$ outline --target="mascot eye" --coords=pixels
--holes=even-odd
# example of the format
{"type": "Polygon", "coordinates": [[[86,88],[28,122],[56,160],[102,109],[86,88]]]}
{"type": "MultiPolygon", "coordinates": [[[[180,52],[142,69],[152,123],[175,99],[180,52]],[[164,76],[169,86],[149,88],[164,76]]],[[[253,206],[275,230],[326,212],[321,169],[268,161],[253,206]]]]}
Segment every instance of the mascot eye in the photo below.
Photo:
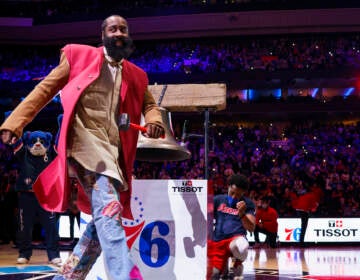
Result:
{"type": "Polygon", "coordinates": [[[42,144],[44,144],[44,140],[40,139],[39,143],[40,142],[42,144]]]}

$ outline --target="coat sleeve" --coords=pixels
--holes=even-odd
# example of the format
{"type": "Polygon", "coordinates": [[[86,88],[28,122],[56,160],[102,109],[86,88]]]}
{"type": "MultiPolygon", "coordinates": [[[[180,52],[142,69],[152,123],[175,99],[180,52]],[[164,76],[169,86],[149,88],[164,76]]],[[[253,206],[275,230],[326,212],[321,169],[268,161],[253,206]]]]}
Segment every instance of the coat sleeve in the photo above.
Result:
{"type": "Polygon", "coordinates": [[[143,112],[146,124],[149,123],[156,124],[163,127],[164,126],[162,118],[161,113],[157,104],[156,104],[152,94],[149,90],[146,90],[145,93],[143,107],[143,112]]]}
{"type": "Polygon", "coordinates": [[[65,55],[62,54],[61,56],[59,65],[50,72],[29,94],[14,110],[4,122],[1,126],[0,130],[8,130],[15,134],[19,139],[23,133],[24,127],[32,121],[41,110],[42,108],[46,106],[66,83],[68,79],[70,67],[65,55]]]}

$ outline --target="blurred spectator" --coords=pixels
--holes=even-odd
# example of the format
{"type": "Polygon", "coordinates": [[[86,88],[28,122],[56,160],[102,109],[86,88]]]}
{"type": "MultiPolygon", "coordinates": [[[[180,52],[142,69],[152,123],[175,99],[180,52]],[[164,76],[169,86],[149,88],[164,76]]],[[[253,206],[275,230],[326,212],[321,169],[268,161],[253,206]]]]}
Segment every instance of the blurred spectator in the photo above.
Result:
{"type": "Polygon", "coordinates": [[[278,218],[278,214],[276,210],[269,205],[271,200],[270,196],[261,198],[256,210],[256,226],[254,232],[255,243],[254,248],[260,247],[259,233],[262,233],[266,235],[265,243],[272,248],[274,248],[278,245],[276,244],[277,240],[278,224],[277,220],[278,218]]]}
{"type": "MultiPolygon", "coordinates": [[[[259,36],[255,38],[240,36],[225,37],[215,41],[211,38],[193,38],[180,42],[176,40],[156,41],[138,41],[131,61],[139,66],[149,73],[177,73],[191,75],[224,72],[252,72],[256,71],[267,72],[290,70],[294,71],[305,70],[309,73],[321,71],[325,72],[332,71],[360,70],[360,37],[358,33],[349,33],[347,34],[329,34],[288,36],[280,35],[271,38],[259,36]]],[[[57,64],[59,46],[38,46],[25,48],[13,46],[9,47],[3,46],[0,50],[1,67],[0,72],[0,80],[21,81],[39,80],[48,74],[57,64]]],[[[232,103],[238,103],[237,97],[232,95],[232,103]]]]}
{"type": "Polygon", "coordinates": [[[319,204],[316,194],[308,189],[309,188],[305,184],[301,184],[296,187],[295,192],[296,190],[296,195],[293,200],[293,206],[298,216],[301,220],[301,229],[300,236],[299,240],[300,246],[304,247],[305,243],[304,241],[310,215],[313,212],[315,212],[319,204]]]}

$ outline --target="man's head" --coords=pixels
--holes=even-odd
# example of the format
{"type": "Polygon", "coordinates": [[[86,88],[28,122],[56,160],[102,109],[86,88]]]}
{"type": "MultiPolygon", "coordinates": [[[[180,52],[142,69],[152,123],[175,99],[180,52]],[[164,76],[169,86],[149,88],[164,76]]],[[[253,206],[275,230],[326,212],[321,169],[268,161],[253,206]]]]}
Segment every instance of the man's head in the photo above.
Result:
{"type": "Polygon", "coordinates": [[[248,189],[249,187],[249,182],[247,178],[243,175],[235,174],[231,176],[228,181],[228,195],[233,199],[238,201],[241,200],[244,195],[248,189]]]}
{"type": "Polygon", "coordinates": [[[129,35],[128,25],[126,20],[122,17],[118,15],[112,15],[104,20],[101,27],[102,29],[102,40],[105,47],[108,55],[116,61],[120,61],[121,59],[129,57],[133,50],[133,44],[132,40],[129,35]]]}
{"type": "Polygon", "coordinates": [[[267,209],[269,207],[271,200],[272,199],[268,196],[266,196],[262,198],[261,201],[261,206],[263,209],[267,209]]]}

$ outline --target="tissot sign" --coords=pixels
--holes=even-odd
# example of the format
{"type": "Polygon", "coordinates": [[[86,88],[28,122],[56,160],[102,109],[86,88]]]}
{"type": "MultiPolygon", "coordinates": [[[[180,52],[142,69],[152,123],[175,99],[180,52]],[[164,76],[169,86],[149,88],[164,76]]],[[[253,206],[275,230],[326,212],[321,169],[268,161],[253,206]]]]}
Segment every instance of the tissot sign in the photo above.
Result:
{"type": "MultiPolygon", "coordinates": [[[[305,238],[305,242],[360,242],[360,218],[310,218],[306,232],[305,238]]],[[[298,242],[299,240],[301,229],[301,220],[297,218],[279,218],[278,221],[279,226],[278,230],[279,242],[298,242]]],[[[248,236],[249,241],[253,241],[253,235],[248,236]]]]}
{"type": "Polygon", "coordinates": [[[169,184],[169,186],[171,189],[173,193],[199,193],[204,192],[206,186],[204,186],[202,181],[200,180],[171,180],[169,184]]]}
{"type": "MultiPolygon", "coordinates": [[[[146,280],[161,279],[171,280],[194,279],[206,279],[207,225],[207,180],[134,180],[131,202],[131,208],[134,219],[130,220],[122,218],[122,223],[127,235],[127,241],[133,261],[139,270],[142,276],[137,278],[146,280]]],[[[102,280],[108,279],[102,257],[99,257],[86,279],[91,280],[95,279],[102,280]]],[[[82,231],[91,217],[82,213],[82,231]]]]}

